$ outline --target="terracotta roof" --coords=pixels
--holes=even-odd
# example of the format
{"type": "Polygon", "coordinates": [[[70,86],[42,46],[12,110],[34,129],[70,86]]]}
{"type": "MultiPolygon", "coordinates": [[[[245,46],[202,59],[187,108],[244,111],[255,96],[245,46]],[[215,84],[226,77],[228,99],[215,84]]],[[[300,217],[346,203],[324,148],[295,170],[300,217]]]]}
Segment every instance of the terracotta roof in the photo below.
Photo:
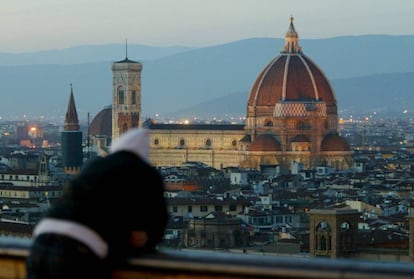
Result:
{"type": "Polygon", "coordinates": [[[321,146],[321,151],[350,151],[350,147],[347,141],[342,137],[337,134],[327,134],[322,141],[321,146]]]}
{"type": "Polygon", "coordinates": [[[111,137],[112,135],[112,108],[109,106],[100,111],[94,118],[90,124],[89,129],[89,134],[93,136],[101,135],[102,136],[103,135],[111,137]]]}
{"type": "Polygon", "coordinates": [[[249,147],[249,151],[281,151],[280,143],[271,135],[266,134],[262,134],[257,136],[249,147]]]}

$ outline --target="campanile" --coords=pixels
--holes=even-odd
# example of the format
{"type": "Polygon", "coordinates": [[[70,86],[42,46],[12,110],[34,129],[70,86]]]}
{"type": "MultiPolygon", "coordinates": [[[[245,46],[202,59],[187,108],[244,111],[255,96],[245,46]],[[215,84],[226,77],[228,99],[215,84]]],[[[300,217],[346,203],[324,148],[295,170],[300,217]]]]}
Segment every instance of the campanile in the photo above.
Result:
{"type": "Polygon", "coordinates": [[[141,78],[142,64],[139,62],[131,60],[125,57],[125,59],[120,61],[114,62],[112,65],[112,76],[113,74],[112,82],[113,86],[112,103],[112,141],[116,139],[124,132],[133,127],[140,127],[142,123],[141,118],[142,111],[141,108],[141,78]]]}

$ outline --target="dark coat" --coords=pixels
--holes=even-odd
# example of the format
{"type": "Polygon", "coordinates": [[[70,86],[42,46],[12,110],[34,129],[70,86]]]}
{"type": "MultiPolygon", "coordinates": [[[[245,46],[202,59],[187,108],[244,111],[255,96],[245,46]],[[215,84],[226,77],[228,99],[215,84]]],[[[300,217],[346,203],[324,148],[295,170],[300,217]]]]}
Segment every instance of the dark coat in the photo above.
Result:
{"type": "Polygon", "coordinates": [[[109,258],[117,258],[135,254],[145,251],[153,250],[162,239],[168,219],[167,205],[163,195],[164,191],[164,183],[162,177],[156,169],[133,153],[126,151],[119,151],[104,157],[95,158],[85,165],[78,175],[65,186],[63,196],[50,207],[47,216],[62,219],[74,221],[85,225],[97,232],[107,242],[109,249],[109,258]],[[138,250],[132,248],[129,242],[130,234],[134,230],[145,230],[148,234],[149,240],[145,247],[138,250]]]}

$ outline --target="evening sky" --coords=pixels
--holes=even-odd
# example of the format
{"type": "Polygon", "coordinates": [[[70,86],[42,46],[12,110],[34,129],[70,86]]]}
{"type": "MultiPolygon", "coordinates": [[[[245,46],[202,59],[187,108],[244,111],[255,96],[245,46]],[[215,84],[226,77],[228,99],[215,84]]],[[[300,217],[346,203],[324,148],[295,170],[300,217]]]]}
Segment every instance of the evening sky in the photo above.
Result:
{"type": "Polygon", "coordinates": [[[132,44],[141,44],[153,46],[172,46],[176,45],[198,47],[221,44],[248,38],[261,37],[282,38],[288,27],[292,15],[301,38],[325,38],[349,35],[384,34],[399,35],[414,35],[414,0],[349,0],[345,1],[333,0],[301,0],[291,1],[269,0],[86,0],[18,0],[16,1],[2,1],[0,15],[0,52],[10,52],[15,53],[67,48],[75,46],[121,43],[126,40],[132,44]]]}

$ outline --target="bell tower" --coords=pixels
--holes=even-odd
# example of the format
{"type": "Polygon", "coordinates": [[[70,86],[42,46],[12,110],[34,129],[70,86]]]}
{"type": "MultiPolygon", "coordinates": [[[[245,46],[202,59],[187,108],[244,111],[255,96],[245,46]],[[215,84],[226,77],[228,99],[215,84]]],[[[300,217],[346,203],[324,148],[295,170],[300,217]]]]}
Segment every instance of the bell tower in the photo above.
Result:
{"type": "Polygon", "coordinates": [[[351,209],[312,209],[309,211],[310,231],[310,242],[309,251],[311,256],[338,258],[345,258],[357,253],[357,246],[356,244],[358,228],[358,223],[360,214],[357,210],[351,209]]]}
{"type": "Polygon", "coordinates": [[[142,125],[141,95],[141,79],[142,63],[128,59],[127,54],[127,45],[126,48],[126,56],[123,60],[112,63],[112,73],[113,77],[112,82],[113,86],[112,103],[112,141],[119,137],[122,133],[133,127],[139,127],[142,125]]]}
{"type": "Polygon", "coordinates": [[[79,121],[74,99],[73,88],[71,83],[71,90],[68,105],[67,111],[65,116],[64,131],[61,132],[61,141],[62,161],[65,174],[74,174],[78,173],[81,168],[83,163],[82,137],[82,132],[80,129],[79,121]]]}

